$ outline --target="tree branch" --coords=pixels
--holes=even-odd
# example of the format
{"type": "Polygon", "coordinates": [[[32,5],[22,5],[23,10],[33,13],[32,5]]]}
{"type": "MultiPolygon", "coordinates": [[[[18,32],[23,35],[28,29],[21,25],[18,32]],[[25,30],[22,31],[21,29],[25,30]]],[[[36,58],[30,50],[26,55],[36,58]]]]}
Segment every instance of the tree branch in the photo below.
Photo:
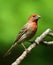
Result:
{"type": "Polygon", "coordinates": [[[51,32],[47,34],[50,36],[53,37],[53,33],[51,32]]]}
{"type": "MultiPolygon", "coordinates": [[[[51,29],[48,29],[38,37],[36,39],[24,52],[16,59],[17,60],[10,65],[19,65],[21,62],[27,55],[36,45],[37,44],[39,44],[47,35],[51,35],[51,29]]],[[[45,41],[44,43],[46,43],[45,41]]],[[[53,37],[53,34],[52,35],[53,37]]],[[[47,44],[48,44],[48,43],[47,42],[47,44]]]]}
{"type": "Polygon", "coordinates": [[[48,41],[50,42],[44,41],[43,42],[43,43],[49,45],[53,45],[53,41],[48,41]]]}

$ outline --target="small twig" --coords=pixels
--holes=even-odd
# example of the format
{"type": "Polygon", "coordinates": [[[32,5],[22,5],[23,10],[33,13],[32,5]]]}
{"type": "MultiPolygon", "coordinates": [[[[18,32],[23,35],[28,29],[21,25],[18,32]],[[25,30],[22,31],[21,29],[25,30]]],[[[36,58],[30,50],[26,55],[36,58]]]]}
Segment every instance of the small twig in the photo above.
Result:
{"type": "Polygon", "coordinates": [[[50,36],[53,37],[53,33],[51,32],[47,34],[50,36]]]}
{"type": "Polygon", "coordinates": [[[48,41],[50,42],[44,41],[43,42],[44,44],[51,45],[53,44],[53,41],[48,41]]]}
{"type": "Polygon", "coordinates": [[[38,37],[36,38],[35,42],[28,47],[27,50],[26,50],[21,54],[22,55],[18,57],[15,62],[14,62],[10,65],[19,65],[21,62],[27,55],[36,45],[37,44],[39,44],[43,39],[44,38],[48,35],[49,32],[50,34],[51,30],[49,29],[48,28],[45,32],[38,37]]]}

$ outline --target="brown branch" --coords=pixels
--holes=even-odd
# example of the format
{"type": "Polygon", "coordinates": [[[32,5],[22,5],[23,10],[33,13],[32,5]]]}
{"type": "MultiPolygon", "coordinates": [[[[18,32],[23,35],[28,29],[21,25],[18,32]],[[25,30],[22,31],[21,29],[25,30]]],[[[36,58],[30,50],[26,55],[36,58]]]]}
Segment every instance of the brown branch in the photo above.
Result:
{"type": "Polygon", "coordinates": [[[48,29],[38,37],[36,39],[27,49],[28,50],[26,50],[21,54],[22,55],[18,57],[15,62],[14,62],[10,65],[19,65],[21,62],[27,55],[36,45],[37,44],[38,44],[48,35],[51,31],[52,30],[48,29]]]}

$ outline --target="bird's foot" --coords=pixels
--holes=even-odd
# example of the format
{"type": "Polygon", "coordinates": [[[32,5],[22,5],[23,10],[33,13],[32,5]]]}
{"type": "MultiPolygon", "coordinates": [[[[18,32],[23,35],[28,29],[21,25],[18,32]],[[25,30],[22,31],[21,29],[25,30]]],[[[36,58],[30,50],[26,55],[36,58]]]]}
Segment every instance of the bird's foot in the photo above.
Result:
{"type": "Polygon", "coordinates": [[[24,44],[22,42],[21,44],[26,51],[26,48],[24,44]]]}

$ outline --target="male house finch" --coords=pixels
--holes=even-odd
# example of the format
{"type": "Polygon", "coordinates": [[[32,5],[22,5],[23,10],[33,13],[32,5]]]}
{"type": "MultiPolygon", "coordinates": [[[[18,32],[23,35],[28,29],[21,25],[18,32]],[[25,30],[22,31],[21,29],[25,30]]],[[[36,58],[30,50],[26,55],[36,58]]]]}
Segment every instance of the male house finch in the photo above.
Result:
{"type": "Polygon", "coordinates": [[[18,35],[14,43],[11,47],[7,52],[5,55],[5,56],[9,55],[12,51],[18,44],[22,44],[25,49],[25,47],[22,43],[26,41],[28,41],[33,37],[37,30],[38,24],[38,22],[37,22],[40,17],[38,14],[33,14],[29,17],[28,21],[22,28],[18,34],[18,35]]]}

